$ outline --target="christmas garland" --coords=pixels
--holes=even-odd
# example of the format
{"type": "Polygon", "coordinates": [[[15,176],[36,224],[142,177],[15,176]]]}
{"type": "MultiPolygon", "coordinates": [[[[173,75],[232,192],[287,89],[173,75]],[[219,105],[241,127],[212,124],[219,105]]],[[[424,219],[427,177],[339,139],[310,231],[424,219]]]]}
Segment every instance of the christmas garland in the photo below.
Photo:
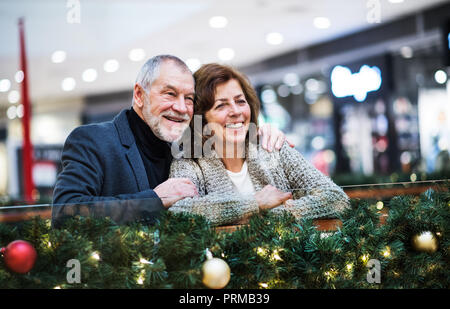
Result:
{"type": "Polygon", "coordinates": [[[374,289],[387,288],[450,288],[450,233],[450,197],[448,184],[444,191],[429,190],[420,196],[398,196],[383,204],[390,211],[386,223],[380,224],[380,204],[370,200],[351,200],[352,207],[341,216],[342,227],[335,231],[325,232],[317,230],[311,220],[296,221],[291,215],[278,216],[268,213],[252,217],[249,224],[232,233],[218,232],[201,217],[167,213],[153,226],[138,224],[119,226],[107,219],[75,217],[67,221],[62,229],[52,229],[49,221],[38,218],[16,225],[0,224],[0,240],[3,256],[0,260],[0,288],[127,288],[131,289],[150,288],[220,288],[244,289],[352,288],[374,289]],[[28,265],[20,264],[22,257],[28,265]],[[33,259],[33,249],[38,254],[33,259]]]}

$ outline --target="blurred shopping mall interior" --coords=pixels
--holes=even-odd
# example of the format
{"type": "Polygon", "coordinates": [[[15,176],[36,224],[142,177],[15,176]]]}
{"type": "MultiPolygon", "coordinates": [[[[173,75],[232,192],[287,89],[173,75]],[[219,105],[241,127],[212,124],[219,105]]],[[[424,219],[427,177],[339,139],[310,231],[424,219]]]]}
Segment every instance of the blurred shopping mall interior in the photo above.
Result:
{"type": "Polygon", "coordinates": [[[261,122],[270,123],[283,131],[300,152],[320,170],[341,185],[354,185],[372,182],[418,181],[450,178],[450,0],[317,0],[313,1],[299,0],[127,0],[1,0],[0,9],[0,196],[20,200],[23,195],[23,81],[26,73],[31,110],[30,135],[33,151],[33,179],[39,199],[49,198],[61,167],[60,157],[65,140],[70,132],[79,125],[110,120],[121,110],[131,106],[133,85],[140,67],[149,58],[158,54],[173,54],[184,60],[193,72],[205,63],[216,62],[232,65],[245,73],[257,90],[261,103],[261,122]],[[23,18],[27,71],[22,71],[20,62],[19,21],[23,18]]]}

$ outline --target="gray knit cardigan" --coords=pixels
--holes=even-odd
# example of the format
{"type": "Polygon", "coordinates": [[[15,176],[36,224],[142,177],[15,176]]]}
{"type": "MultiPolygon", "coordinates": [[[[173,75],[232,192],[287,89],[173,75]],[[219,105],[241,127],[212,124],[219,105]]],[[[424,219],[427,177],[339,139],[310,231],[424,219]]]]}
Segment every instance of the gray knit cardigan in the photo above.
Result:
{"type": "MultiPolygon", "coordinates": [[[[250,177],[256,191],[260,191],[265,186],[270,184],[285,192],[292,192],[294,201],[272,208],[272,212],[289,211],[297,218],[309,218],[332,217],[349,207],[349,199],[342,189],[308,162],[299,152],[292,148],[285,142],[280,151],[268,152],[259,146],[250,143],[246,150],[246,158],[250,177]]],[[[244,196],[240,195],[229,177],[223,163],[213,150],[213,155],[208,158],[190,159],[175,159],[172,163],[169,177],[189,178],[198,189],[199,196],[180,200],[171,206],[168,210],[176,213],[185,212],[202,215],[213,225],[223,225],[232,224],[247,216],[259,213],[259,207],[253,196],[244,196]]]]}

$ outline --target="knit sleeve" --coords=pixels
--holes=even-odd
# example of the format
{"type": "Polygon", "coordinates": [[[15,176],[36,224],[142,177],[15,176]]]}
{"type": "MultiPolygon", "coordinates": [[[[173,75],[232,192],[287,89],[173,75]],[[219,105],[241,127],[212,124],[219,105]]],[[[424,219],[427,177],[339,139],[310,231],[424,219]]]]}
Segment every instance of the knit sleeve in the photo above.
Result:
{"type": "Polygon", "coordinates": [[[180,200],[172,205],[168,210],[175,213],[180,213],[185,212],[204,216],[209,223],[214,226],[230,224],[259,212],[259,208],[256,200],[249,198],[244,198],[234,192],[225,192],[227,193],[214,192],[208,193],[205,188],[205,181],[201,170],[194,160],[186,159],[174,160],[171,166],[170,177],[179,178],[188,178],[196,185],[199,193],[198,197],[190,197],[180,200]]]}
{"type": "Polygon", "coordinates": [[[334,183],[331,179],[319,171],[310,163],[297,151],[285,143],[279,153],[279,158],[286,177],[293,192],[294,199],[289,201],[283,205],[273,209],[274,212],[285,211],[289,211],[297,218],[309,218],[330,217],[342,212],[350,206],[348,197],[341,188],[334,183]]]}

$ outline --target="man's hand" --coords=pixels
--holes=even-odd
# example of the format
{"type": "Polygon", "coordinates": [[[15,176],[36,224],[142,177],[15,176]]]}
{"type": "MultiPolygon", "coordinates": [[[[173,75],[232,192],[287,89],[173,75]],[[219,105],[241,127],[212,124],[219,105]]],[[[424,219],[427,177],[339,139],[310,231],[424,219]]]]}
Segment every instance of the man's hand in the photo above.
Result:
{"type": "Polygon", "coordinates": [[[260,210],[266,210],[274,208],[281,205],[286,201],[293,198],[292,193],[288,192],[286,193],[271,185],[266,185],[262,190],[255,193],[254,197],[258,204],[260,210]]]}
{"type": "Polygon", "coordinates": [[[172,206],[176,202],[184,198],[198,196],[198,192],[196,187],[189,178],[169,178],[168,180],[162,183],[155,188],[154,191],[160,198],[163,204],[166,209],[172,206]]]}
{"type": "Polygon", "coordinates": [[[259,128],[258,133],[261,137],[262,141],[261,142],[262,148],[272,153],[273,149],[280,150],[285,140],[289,145],[291,147],[296,146],[286,139],[285,134],[280,130],[274,127],[273,126],[272,128],[270,124],[264,124],[259,128]]]}

